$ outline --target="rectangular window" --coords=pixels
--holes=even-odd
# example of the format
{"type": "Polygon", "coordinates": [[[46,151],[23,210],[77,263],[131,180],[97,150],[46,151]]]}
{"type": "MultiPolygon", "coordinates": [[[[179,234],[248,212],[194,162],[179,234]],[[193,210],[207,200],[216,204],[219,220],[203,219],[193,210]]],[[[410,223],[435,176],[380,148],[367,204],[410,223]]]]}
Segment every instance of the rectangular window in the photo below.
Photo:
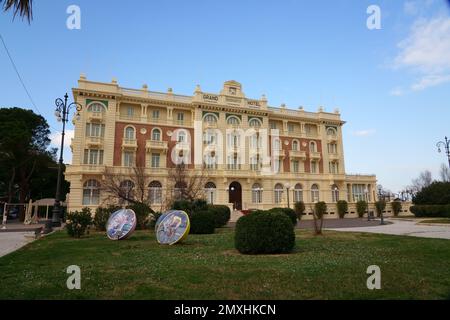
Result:
{"type": "Polygon", "coordinates": [[[292,133],[293,131],[294,133],[294,124],[288,124],[288,132],[292,133]]]}
{"type": "Polygon", "coordinates": [[[153,110],[152,113],[152,118],[155,119],[159,119],[160,117],[160,111],[158,110],[153,110]]]}
{"type": "Polygon", "coordinates": [[[154,168],[159,168],[160,166],[160,154],[156,153],[154,153],[152,154],[151,167],[154,168]]]}
{"type": "Polygon", "coordinates": [[[299,161],[295,160],[296,161],[292,161],[292,168],[293,172],[298,173],[299,171],[299,161]]]}
{"type": "Polygon", "coordinates": [[[184,120],[184,113],[178,113],[177,115],[177,119],[179,122],[183,122],[184,120]]]}
{"type": "Polygon", "coordinates": [[[312,161],[311,164],[311,173],[317,173],[317,163],[316,161],[312,161]]]}
{"type": "Polygon", "coordinates": [[[329,144],[328,145],[328,153],[331,154],[337,154],[337,145],[333,143],[329,144]]]}
{"type": "Polygon", "coordinates": [[[334,174],[338,174],[338,163],[336,162],[329,162],[329,173],[334,174]]]}
{"type": "Polygon", "coordinates": [[[134,153],[132,152],[125,151],[123,154],[123,166],[127,167],[131,167],[135,165],[134,162],[134,153]]]}
{"type": "Polygon", "coordinates": [[[85,149],[84,152],[84,164],[95,165],[102,165],[103,163],[103,155],[104,151],[103,150],[93,149],[85,149]]]}
{"type": "Polygon", "coordinates": [[[366,195],[365,193],[366,189],[364,184],[353,184],[352,187],[352,191],[353,201],[356,202],[360,201],[361,200],[366,200],[366,195]]]}
{"type": "Polygon", "coordinates": [[[103,124],[91,123],[87,123],[86,126],[86,137],[104,137],[105,125],[103,124]]]}
{"type": "Polygon", "coordinates": [[[133,117],[134,115],[134,108],[132,107],[128,107],[127,110],[127,116],[129,117],[133,117]]]}
{"type": "Polygon", "coordinates": [[[270,129],[277,129],[277,124],[274,122],[270,122],[270,129]]]}

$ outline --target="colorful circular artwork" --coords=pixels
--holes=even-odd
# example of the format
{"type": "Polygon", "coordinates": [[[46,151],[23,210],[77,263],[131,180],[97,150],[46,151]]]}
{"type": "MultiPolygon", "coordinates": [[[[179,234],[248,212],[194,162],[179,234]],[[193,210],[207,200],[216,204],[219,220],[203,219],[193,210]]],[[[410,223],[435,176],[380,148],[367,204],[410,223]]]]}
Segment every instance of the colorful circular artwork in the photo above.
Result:
{"type": "Polygon", "coordinates": [[[136,216],[134,211],[130,209],[122,209],[112,213],[107,223],[106,228],[108,238],[112,240],[121,240],[125,239],[132,234],[135,229],[137,221],[136,216]]]}
{"type": "Polygon", "coordinates": [[[176,210],[165,212],[158,220],[155,229],[157,237],[157,241],[161,244],[165,244],[172,245],[185,239],[189,233],[190,226],[190,222],[189,217],[184,211],[176,210]]]}

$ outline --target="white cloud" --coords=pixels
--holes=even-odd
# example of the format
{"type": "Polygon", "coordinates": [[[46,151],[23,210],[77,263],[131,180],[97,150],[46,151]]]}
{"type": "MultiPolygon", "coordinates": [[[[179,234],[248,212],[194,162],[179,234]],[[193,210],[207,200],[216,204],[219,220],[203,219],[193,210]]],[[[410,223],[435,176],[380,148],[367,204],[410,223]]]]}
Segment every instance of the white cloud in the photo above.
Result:
{"type": "MultiPolygon", "coordinates": [[[[450,17],[446,16],[438,16],[430,19],[419,18],[415,21],[407,38],[398,43],[399,52],[394,61],[394,68],[398,69],[401,68],[407,69],[419,75],[420,79],[409,88],[413,91],[416,91],[439,85],[444,83],[450,81],[450,17]]],[[[393,92],[396,92],[394,88],[393,92]]]]}
{"type": "Polygon", "coordinates": [[[404,4],[403,9],[405,14],[410,15],[415,15],[419,14],[422,10],[426,9],[431,6],[434,2],[434,0],[409,0],[404,2],[404,4]]]}
{"type": "Polygon", "coordinates": [[[395,89],[391,90],[390,95],[395,96],[401,96],[405,94],[405,93],[404,89],[400,88],[393,88],[395,89]]]}
{"type": "Polygon", "coordinates": [[[370,136],[374,134],[375,132],[376,131],[372,129],[369,129],[365,130],[355,131],[353,134],[356,136],[364,137],[366,136],[370,136]]]}

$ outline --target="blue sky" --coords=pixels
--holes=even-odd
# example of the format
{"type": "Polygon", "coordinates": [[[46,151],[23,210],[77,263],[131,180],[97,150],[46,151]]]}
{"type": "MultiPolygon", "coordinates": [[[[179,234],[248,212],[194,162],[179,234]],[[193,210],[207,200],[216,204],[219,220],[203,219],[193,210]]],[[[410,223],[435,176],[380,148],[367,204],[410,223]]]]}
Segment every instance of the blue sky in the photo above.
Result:
{"type": "MultiPolygon", "coordinates": [[[[115,76],[123,87],[139,88],[146,82],[151,90],[165,91],[170,86],[179,94],[192,94],[197,83],[205,91],[218,92],[225,80],[233,79],[241,82],[247,96],[258,98],[264,93],[273,107],[284,103],[293,108],[303,105],[307,111],[316,111],[321,104],[329,112],[338,106],[346,123],[344,127],[344,141],[346,168],[347,173],[375,173],[382,185],[397,192],[425,169],[431,170],[436,178],[440,164],[446,162],[443,155],[437,153],[435,143],[450,133],[448,124],[450,117],[450,8],[445,0],[367,1],[352,0],[288,1],[174,1],[138,1],[74,0],[68,1],[34,0],[34,19],[30,25],[8,14],[0,13],[0,31],[39,110],[48,120],[52,128],[61,128],[54,118],[54,100],[76,85],[80,73],[84,72],[91,81],[110,81],[115,76]],[[367,7],[373,3],[381,8],[381,30],[369,30],[366,25],[367,7]],[[81,30],[70,30],[66,28],[67,7],[74,4],[81,8],[81,30]]],[[[32,107],[3,49],[0,45],[0,106],[32,107]]],[[[65,158],[70,160],[70,151],[66,149],[65,158]]]]}

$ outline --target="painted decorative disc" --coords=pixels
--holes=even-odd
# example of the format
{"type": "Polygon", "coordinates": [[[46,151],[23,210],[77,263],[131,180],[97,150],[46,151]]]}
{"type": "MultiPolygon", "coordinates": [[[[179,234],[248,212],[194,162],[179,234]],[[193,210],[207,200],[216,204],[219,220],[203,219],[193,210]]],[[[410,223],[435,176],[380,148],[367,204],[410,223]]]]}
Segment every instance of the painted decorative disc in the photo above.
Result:
{"type": "Polygon", "coordinates": [[[112,240],[121,240],[125,239],[133,233],[136,227],[137,219],[134,211],[130,209],[122,209],[112,213],[108,221],[106,226],[107,234],[108,238],[112,240]]]}
{"type": "Polygon", "coordinates": [[[184,211],[176,210],[165,212],[158,220],[155,229],[158,243],[172,245],[177,243],[185,239],[189,233],[190,227],[190,223],[189,216],[184,211]]]}

